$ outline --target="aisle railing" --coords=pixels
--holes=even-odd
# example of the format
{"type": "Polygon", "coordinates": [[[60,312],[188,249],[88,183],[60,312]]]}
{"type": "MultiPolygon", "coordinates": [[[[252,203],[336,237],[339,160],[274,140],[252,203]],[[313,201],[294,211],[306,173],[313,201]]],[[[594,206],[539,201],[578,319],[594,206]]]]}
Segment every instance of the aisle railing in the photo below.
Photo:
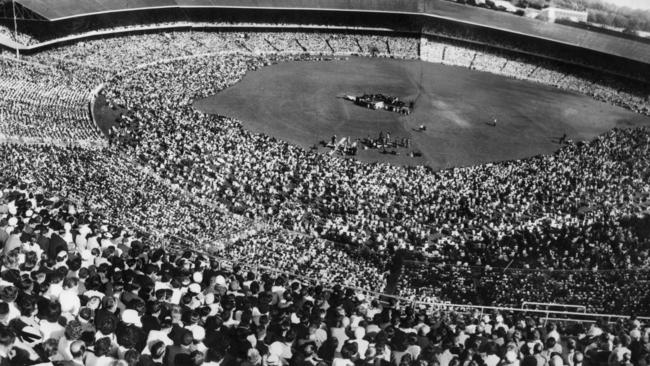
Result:
{"type": "MultiPolygon", "coordinates": [[[[432,298],[426,301],[419,301],[399,296],[338,283],[330,283],[318,278],[309,277],[263,265],[221,256],[214,250],[210,252],[211,244],[200,244],[193,240],[172,234],[162,233],[145,228],[134,222],[126,222],[127,226],[143,235],[157,238],[156,242],[165,249],[180,250],[190,250],[217,261],[222,265],[226,264],[232,268],[236,265],[243,269],[251,271],[258,274],[262,271],[277,275],[282,275],[290,279],[295,279],[305,283],[323,285],[324,289],[329,290],[336,285],[346,289],[350,289],[371,299],[375,299],[385,304],[391,304],[397,306],[411,306],[417,309],[423,310],[432,316],[445,312],[476,315],[480,317],[484,314],[498,314],[511,313],[537,317],[542,320],[544,325],[548,322],[593,323],[597,321],[603,321],[609,323],[631,319],[629,315],[595,313],[546,309],[531,309],[497,306],[489,306],[465,304],[455,304],[438,300],[432,298]]],[[[66,198],[80,207],[84,207],[79,198],[69,193],[66,198]]],[[[536,303],[542,305],[549,305],[569,307],[573,307],[577,310],[581,310],[580,305],[550,304],[536,303]]],[[[650,317],[644,316],[634,317],[650,325],[650,317]]],[[[536,304],[529,301],[528,304],[536,304]]]]}
{"type": "MultiPolygon", "coordinates": [[[[168,239],[168,247],[181,250],[191,250],[196,251],[207,257],[232,266],[236,265],[243,269],[250,270],[257,274],[263,271],[277,275],[282,275],[290,279],[300,280],[304,283],[323,285],[327,289],[331,289],[335,284],[343,288],[350,289],[371,299],[375,299],[387,304],[391,302],[397,306],[411,306],[425,311],[430,315],[443,312],[451,312],[463,314],[476,314],[480,316],[484,314],[509,313],[518,313],[538,317],[545,324],[550,321],[559,322],[568,322],[593,323],[597,321],[614,322],[631,318],[627,315],[588,313],[583,305],[548,304],[528,302],[524,304],[551,305],[557,307],[574,308],[575,311],[544,309],[525,309],[523,303],[521,308],[464,304],[455,304],[432,299],[428,301],[416,301],[403,297],[342,284],[327,283],[319,279],[309,277],[267,266],[249,263],[207,252],[190,240],[173,235],[167,235],[168,239]],[[173,243],[175,240],[186,244],[173,243]]],[[[650,324],[650,317],[635,317],[640,320],[650,324]]]]}

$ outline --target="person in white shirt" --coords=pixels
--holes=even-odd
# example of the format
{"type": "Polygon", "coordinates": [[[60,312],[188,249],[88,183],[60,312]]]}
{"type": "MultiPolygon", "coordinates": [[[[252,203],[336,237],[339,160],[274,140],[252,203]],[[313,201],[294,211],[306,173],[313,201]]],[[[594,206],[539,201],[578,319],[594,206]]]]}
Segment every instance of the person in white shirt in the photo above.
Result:
{"type": "Polygon", "coordinates": [[[55,272],[50,276],[50,285],[48,290],[43,296],[48,299],[52,301],[57,301],[60,295],[63,290],[63,282],[64,278],[59,273],[55,272]]]}
{"type": "Polygon", "coordinates": [[[366,333],[364,327],[357,327],[354,331],[354,339],[349,342],[357,344],[357,354],[360,359],[365,359],[365,355],[368,348],[369,342],[364,339],[366,333]]]}
{"type": "Polygon", "coordinates": [[[59,295],[59,301],[61,302],[62,312],[66,312],[70,314],[74,318],[78,314],[81,307],[80,300],[78,294],[78,278],[74,277],[67,277],[63,282],[63,290],[59,295]]]}
{"type": "Polygon", "coordinates": [[[455,357],[457,356],[450,352],[452,351],[451,350],[452,344],[449,342],[445,342],[442,346],[443,352],[440,352],[442,353],[436,355],[436,357],[440,366],[448,366],[450,361],[455,357]]]}
{"type": "Polygon", "coordinates": [[[608,366],[620,366],[624,364],[624,360],[627,356],[628,359],[631,358],[631,350],[628,348],[631,342],[631,338],[625,334],[616,338],[616,345],[610,355],[608,359],[608,366]]]}
{"type": "Polygon", "coordinates": [[[554,323],[550,323],[548,326],[548,332],[546,336],[548,340],[548,338],[554,338],[556,343],[556,344],[560,344],[560,335],[558,331],[557,330],[557,325],[554,323]]]}
{"type": "Polygon", "coordinates": [[[58,323],[58,321],[61,315],[61,305],[57,302],[50,302],[45,310],[45,318],[39,322],[39,328],[44,339],[57,339],[61,338],[64,334],[65,328],[58,323]]]}
{"type": "Polygon", "coordinates": [[[288,365],[289,361],[293,357],[292,348],[292,344],[295,338],[295,331],[289,330],[286,334],[283,341],[277,341],[272,343],[269,347],[269,354],[275,355],[279,358],[283,365],[288,365]]]}
{"type": "Polygon", "coordinates": [[[483,358],[484,362],[485,362],[486,366],[496,366],[500,363],[501,359],[496,354],[498,350],[498,349],[495,343],[489,343],[487,346],[486,354],[483,358]]]}
{"type": "Polygon", "coordinates": [[[353,352],[350,345],[348,344],[347,344],[341,348],[340,356],[335,356],[332,362],[332,366],[354,366],[354,362],[351,361],[352,355],[353,357],[353,352]]]}

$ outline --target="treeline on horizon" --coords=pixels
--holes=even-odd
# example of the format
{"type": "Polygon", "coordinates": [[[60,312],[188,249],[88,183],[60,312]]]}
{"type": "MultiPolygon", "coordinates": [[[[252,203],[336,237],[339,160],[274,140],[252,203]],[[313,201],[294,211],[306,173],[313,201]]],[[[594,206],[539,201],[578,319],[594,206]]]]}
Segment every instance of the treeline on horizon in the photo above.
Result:
{"type": "Polygon", "coordinates": [[[588,13],[588,21],[613,27],[623,28],[625,32],[633,33],[637,31],[646,31],[650,32],[650,10],[643,10],[633,9],[626,7],[620,7],[616,5],[597,0],[514,0],[512,1],[516,6],[523,7],[529,7],[539,9],[551,6],[555,7],[582,11],[587,9],[588,13]]]}

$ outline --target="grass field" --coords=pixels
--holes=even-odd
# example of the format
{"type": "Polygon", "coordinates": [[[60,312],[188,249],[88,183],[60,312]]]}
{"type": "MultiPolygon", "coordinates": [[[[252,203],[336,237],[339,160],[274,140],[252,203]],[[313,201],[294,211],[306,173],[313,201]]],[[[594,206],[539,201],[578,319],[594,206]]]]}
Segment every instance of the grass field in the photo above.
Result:
{"type": "Polygon", "coordinates": [[[281,63],[247,74],[241,82],[213,96],[195,102],[195,107],[204,112],[238,118],[252,131],[265,133],[308,148],[332,136],[358,138],[378,135],[380,131],[389,131],[393,137],[411,137],[413,144],[410,150],[419,150],[424,154],[420,159],[406,156],[409,150],[401,149],[398,156],[381,154],[376,150],[361,151],[357,158],[366,161],[385,161],[397,164],[427,164],[435,169],[504,160],[517,159],[554,151],[559,148],[557,140],[564,133],[575,140],[588,140],[614,127],[650,126],[650,118],[576,94],[541,85],[462,68],[421,62],[371,58],[352,58],[341,61],[301,62],[281,63]],[[396,96],[403,100],[415,100],[415,111],[409,116],[401,116],[397,113],[369,110],[337,97],[347,94],[359,95],[364,93],[379,93],[396,96]],[[428,126],[425,132],[414,131],[420,123],[428,126]],[[486,123],[495,117],[499,120],[495,128],[486,123]]]}

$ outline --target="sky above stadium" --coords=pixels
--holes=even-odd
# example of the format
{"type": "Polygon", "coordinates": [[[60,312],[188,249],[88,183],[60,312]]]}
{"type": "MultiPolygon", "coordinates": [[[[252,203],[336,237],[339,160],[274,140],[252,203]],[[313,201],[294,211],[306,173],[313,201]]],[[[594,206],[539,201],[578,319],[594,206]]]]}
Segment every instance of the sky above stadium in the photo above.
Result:
{"type": "Polygon", "coordinates": [[[612,3],[619,6],[625,6],[636,9],[649,10],[650,10],[650,0],[604,0],[607,2],[612,3]]]}

